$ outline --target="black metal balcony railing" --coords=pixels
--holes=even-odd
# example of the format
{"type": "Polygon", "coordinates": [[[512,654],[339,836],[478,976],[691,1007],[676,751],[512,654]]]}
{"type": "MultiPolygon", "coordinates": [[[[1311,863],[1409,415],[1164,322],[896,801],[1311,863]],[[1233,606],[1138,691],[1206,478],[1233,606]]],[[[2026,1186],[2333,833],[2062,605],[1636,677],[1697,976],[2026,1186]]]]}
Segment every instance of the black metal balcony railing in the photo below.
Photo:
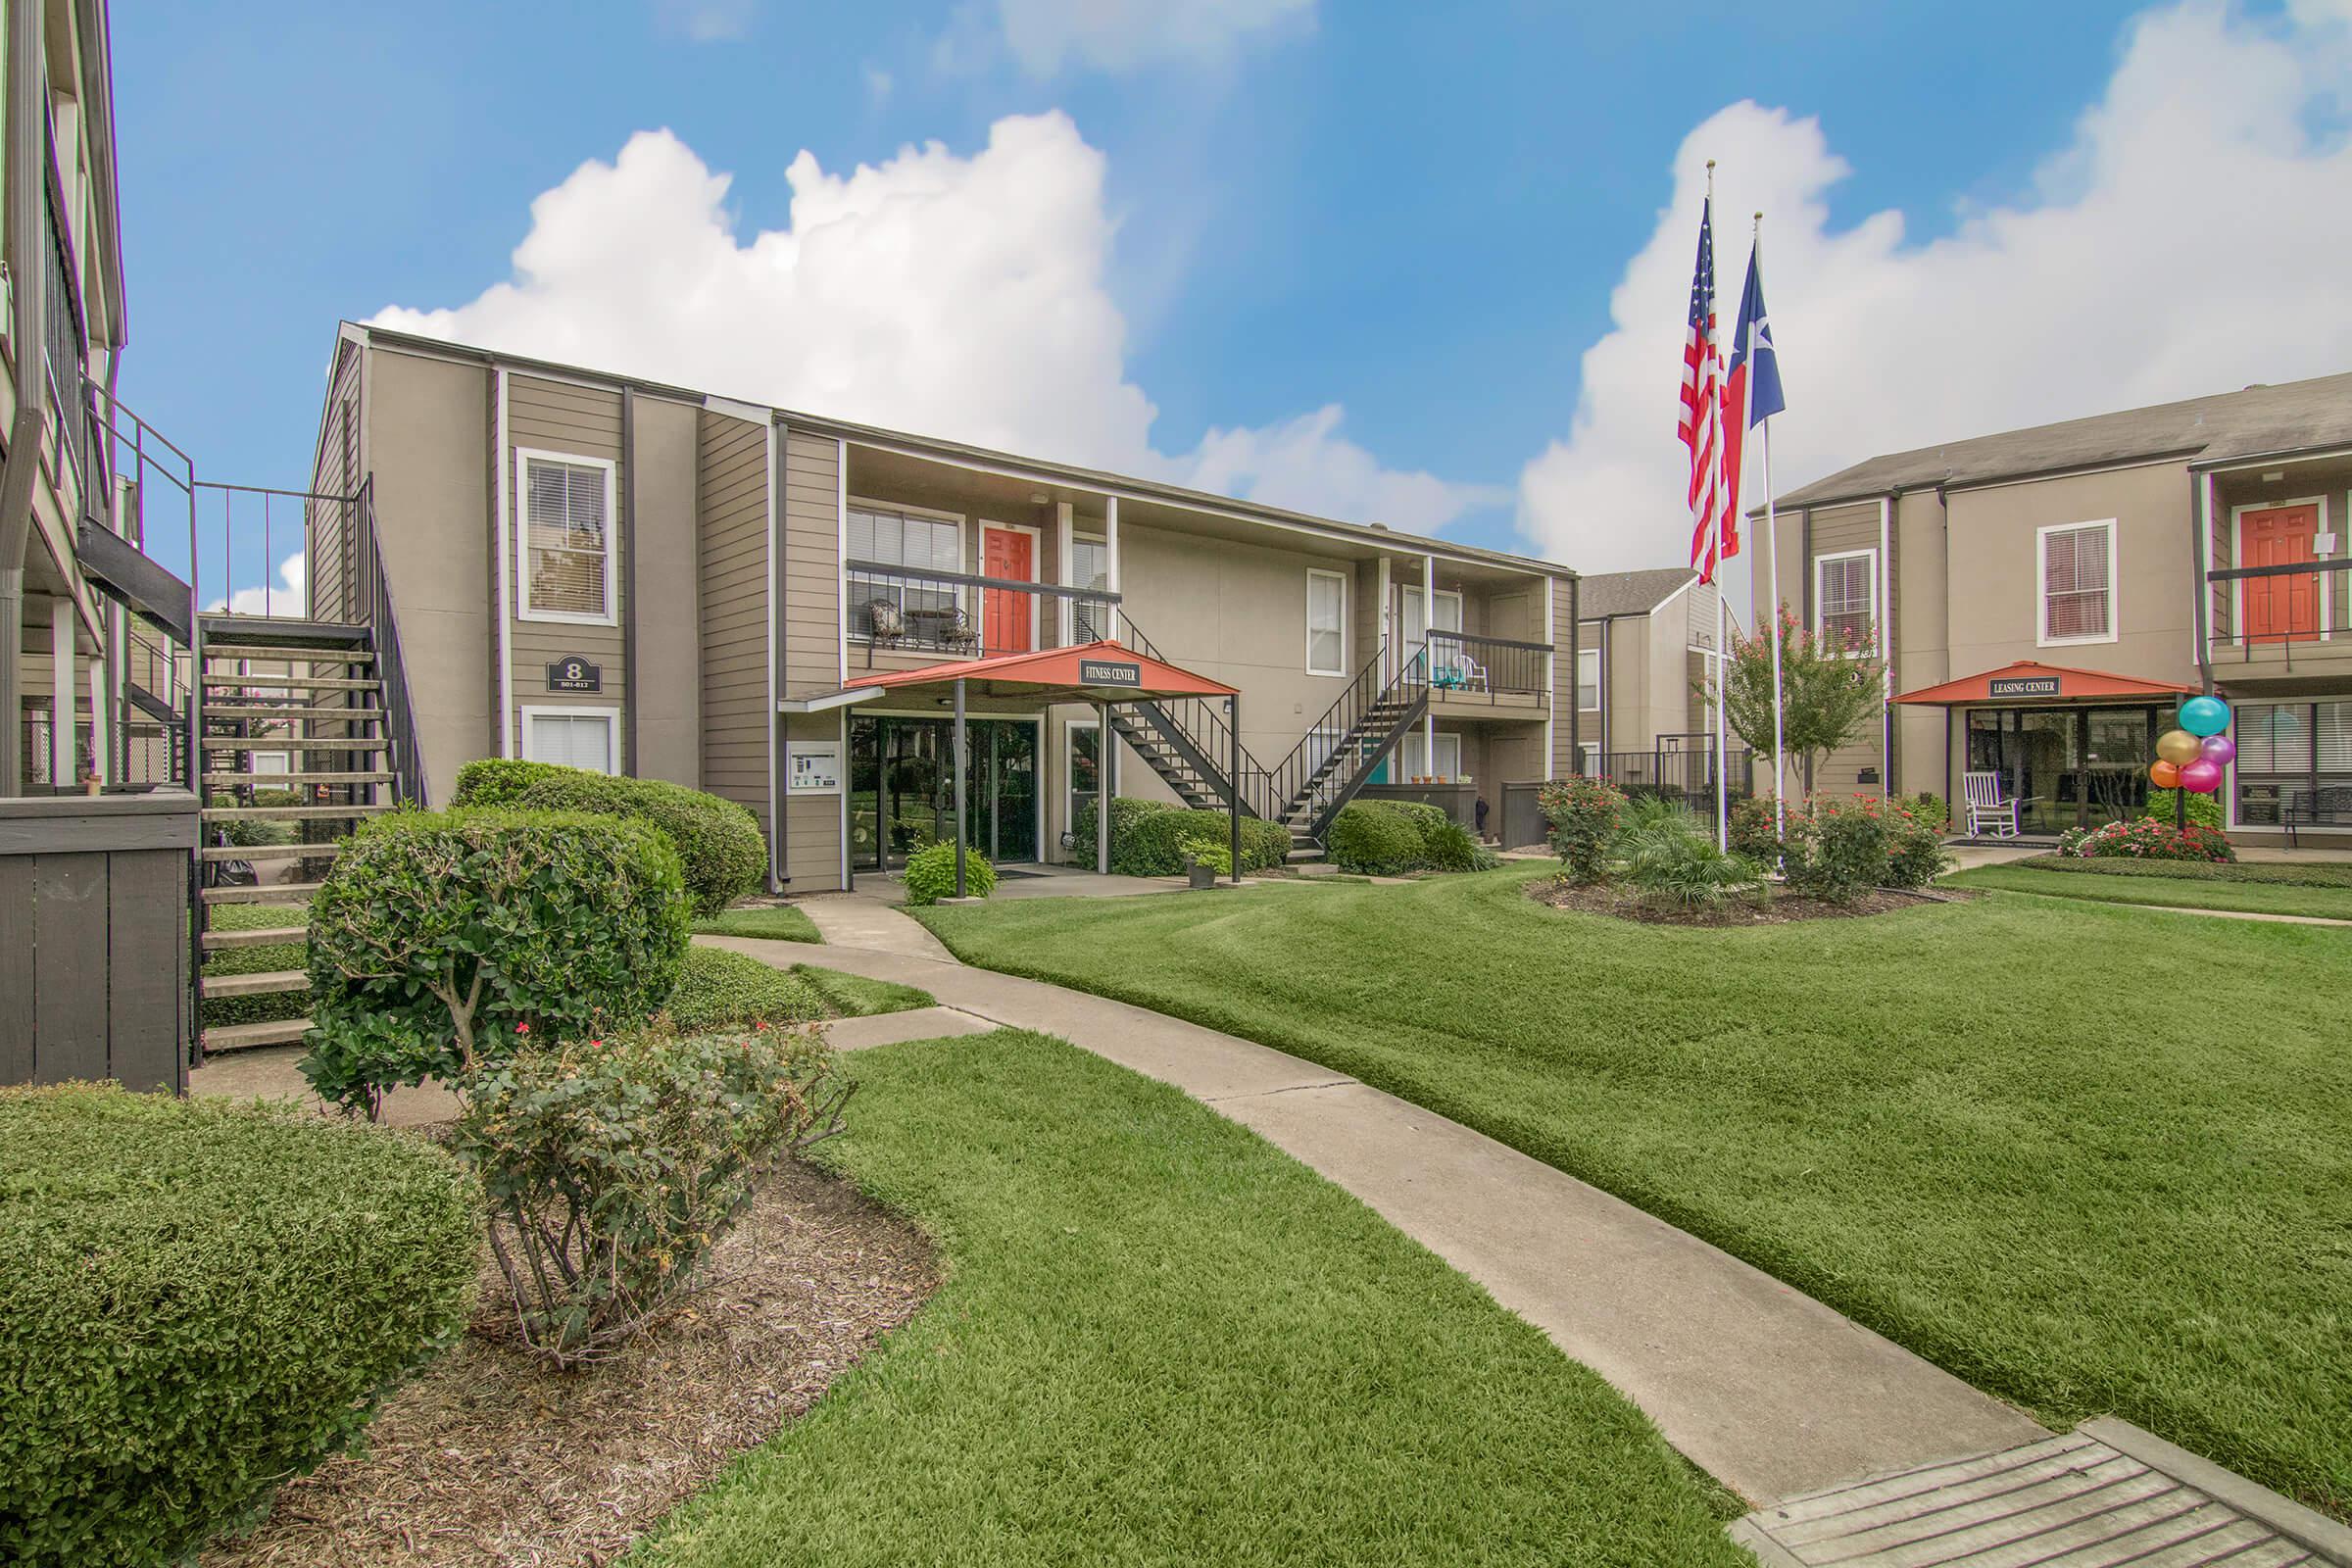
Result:
{"type": "Polygon", "coordinates": [[[845,564],[850,639],[867,648],[869,667],[874,649],[897,649],[943,654],[951,658],[980,658],[1077,645],[1113,635],[1114,612],[1121,596],[1102,591],[852,561],[845,564]]]}
{"type": "Polygon", "coordinates": [[[107,509],[96,505],[85,465],[92,443],[93,415],[88,380],[88,331],[53,145],[47,174],[46,310],[44,314],[46,375],[54,416],[51,461],[58,476],[73,475],[83,509],[103,517],[107,509]]]}
{"type": "Polygon", "coordinates": [[[1544,697],[1550,689],[1552,648],[1547,644],[1477,635],[1440,629],[1429,633],[1426,655],[1432,696],[1449,701],[1486,699],[1498,705],[1505,698],[1544,697]]]}
{"type": "Polygon", "coordinates": [[[2233,650],[2247,662],[2279,660],[2290,669],[2298,654],[2309,656],[2328,651],[2330,642],[2343,642],[2342,653],[2352,653],[2352,560],[2209,569],[2207,573],[2208,644],[2212,651],[2233,650]]]}

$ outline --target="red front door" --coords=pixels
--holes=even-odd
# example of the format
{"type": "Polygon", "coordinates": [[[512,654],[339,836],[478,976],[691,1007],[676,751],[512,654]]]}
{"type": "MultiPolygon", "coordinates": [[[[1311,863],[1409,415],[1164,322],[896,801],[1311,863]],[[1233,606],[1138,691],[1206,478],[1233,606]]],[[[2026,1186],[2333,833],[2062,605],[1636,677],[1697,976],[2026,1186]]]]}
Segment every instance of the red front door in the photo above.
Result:
{"type": "MultiPolygon", "coordinates": [[[[2321,627],[2319,574],[2315,572],[2242,578],[2245,637],[2255,643],[2317,639],[2321,627]]],[[[2314,544],[2319,525],[2319,507],[2311,502],[2243,513],[2238,519],[2240,564],[2247,567],[2289,564],[2315,560],[2314,544]]]]}
{"type": "MultiPolygon", "coordinates": [[[[984,593],[983,633],[986,652],[993,654],[1027,652],[1035,647],[1035,595],[1012,590],[991,589],[984,593]]],[[[988,526],[983,530],[983,575],[991,578],[1035,581],[1035,535],[1009,528],[988,526]]]]}

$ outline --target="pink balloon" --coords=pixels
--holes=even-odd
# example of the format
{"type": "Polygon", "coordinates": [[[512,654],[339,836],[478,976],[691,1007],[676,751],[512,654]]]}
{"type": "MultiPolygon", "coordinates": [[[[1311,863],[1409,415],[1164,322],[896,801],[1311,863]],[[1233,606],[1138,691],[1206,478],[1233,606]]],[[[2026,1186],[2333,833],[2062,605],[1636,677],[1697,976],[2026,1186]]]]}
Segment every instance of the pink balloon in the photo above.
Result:
{"type": "Polygon", "coordinates": [[[2218,766],[2227,764],[2234,760],[2235,751],[2234,741],[2226,735],[2216,735],[2204,738],[2200,748],[2202,758],[2218,766]]]}
{"type": "Polygon", "coordinates": [[[2202,757],[2180,767],[2180,776],[2181,787],[2195,793],[2208,793],[2217,789],[2223,780],[2223,770],[2219,763],[2202,757]]]}

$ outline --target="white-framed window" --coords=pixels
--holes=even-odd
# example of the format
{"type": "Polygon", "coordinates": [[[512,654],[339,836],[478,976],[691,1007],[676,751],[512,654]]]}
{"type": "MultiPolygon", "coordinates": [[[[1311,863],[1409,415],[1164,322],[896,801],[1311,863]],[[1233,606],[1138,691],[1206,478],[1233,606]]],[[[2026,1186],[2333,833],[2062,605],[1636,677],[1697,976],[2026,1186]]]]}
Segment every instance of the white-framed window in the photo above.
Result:
{"type": "Polygon", "coordinates": [[[284,752],[258,752],[251,755],[250,771],[257,775],[284,775],[291,771],[289,754],[284,752]]]}
{"type": "Polygon", "coordinates": [[[1063,773],[1065,784],[1065,830],[1075,832],[1083,806],[1100,798],[1102,780],[1099,720],[1089,718],[1067,720],[1063,732],[1063,773]]]}
{"type": "Polygon", "coordinates": [[[1414,728],[1403,739],[1400,746],[1400,783],[1409,783],[1416,779],[1430,776],[1450,779],[1463,774],[1461,737],[1458,733],[1440,731],[1435,737],[1436,766],[1428,765],[1423,731],[1414,728]]]}
{"type": "Polygon", "coordinates": [[[614,586],[616,464],[608,460],[525,449],[516,450],[520,569],[523,591],[518,615],[524,619],[615,625],[614,586]]]}
{"type": "Polygon", "coordinates": [[[1601,654],[1598,648],[1579,649],[1577,657],[1577,670],[1576,703],[1579,710],[1585,711],[1597,711],[1601,705],[1601,654]]]}
{"type": "Polygon", "coordinates": [[[610,774],[618,772],[619,747],[619,710],[615,708],[525,705],[520,710],[522,759],[578,767],[610,774]]]}
{"type": "Polygon", "coordinates": [[[868,563],[882,570],[849,572],[850,635],[855,639],[866,639],[880,627],[903,635],[913,623],[905,618],[911,612],[919,618],[941,615],[961,607],[970,614],[975,608],[964,603],[959,585],[898,575],[894,568],[926,573],[961,573],[963,569],[963,521],[955,514],[924,513],[853,500],[846,514],[844,534],[848,562],[868,563]],[[869,608],[878,600],[896,609],[897,615],[880,614],[869,608]]]}
{"type": "MultiPolygon", "coordinates": [[[[1072,534],[1068,586],[1098,594],[1107,594],[1109,583],[1109,548],[1106,538],[1100,535],[1072,534]]],[[[1068,640],[1079,642],[1099,640],[1113,635],[1107,604],[1101,601],[1073,600],[1064,602],[1064,615],[1069,619],[1068,640]]]]}
{"type": "Polygon", "coordinates": [[[2037,529],[2037,564],[2039,584],[2037,643],[2041,646],[2111,642],[2117,639],[2114,594],[2116,571],[2116,531],[2114,518],[2082,523],[2049,525],[2037,529]]]}
{"type": "Polygon", "coordinates": [[[1597,742],[1580,742],[1579,747],[1579,770],[1582,777],[1598,777],[1601,767],[1601,749],[1597,742]]]}
{"type": "Polygon", "coordinates": [[[1814,560],[1815,589],[1815,631],[1824,637],[1865,651],[1871,649],[1878,617],[1876,549],[1820,556],[1814,560]]]}
{"type": "Polygon", "coordinates": [[[1348,580],[1343,572],[1307,567],[1305,575],[1306,626],[1306,673],[1325,675],[1345,675],[1350,673],[1347,666],[1346,628],[1348,580]]]}

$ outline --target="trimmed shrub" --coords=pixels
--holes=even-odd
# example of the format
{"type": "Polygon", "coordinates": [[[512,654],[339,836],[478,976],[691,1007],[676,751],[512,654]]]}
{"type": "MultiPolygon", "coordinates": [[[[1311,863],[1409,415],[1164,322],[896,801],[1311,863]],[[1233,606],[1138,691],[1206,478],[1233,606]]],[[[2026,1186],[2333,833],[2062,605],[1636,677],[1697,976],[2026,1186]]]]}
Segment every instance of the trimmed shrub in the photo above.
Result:
{"type": "Polygon", "coordinates": [[[472,1179],[426,1142],[323,1119],[297,1107],[130,1094],[111,1085],[0,1090],[0,1561],[25,1565],[158,1564],[181,1561],[216,1532],[244,1523],[277,1484],[348,1446],[388,1389],[463,1331],[476,1266],[481,1218],[472,1179]]]}
{"type": "MultiPolygon", "coordinates": [[[[2188,792],[2185,817],[2189,824],[2220,832],[2224,826],[2224,809],[2217,792],[2188,792]]],[[[2181,793],[2176,790],[2151,788],[2143,816],[2168,824],[2176,822],[2177,797],[2181,793]]]]}
{"type": "Polygon", "coordinates": [[[493,757],[468,762],[461,766],[450,804],[451,809],[508,808],[518,806],[524,794],[538,783],[581,770],[558,764],[493,757]]]}
{"type": "Polygon", "coordinates": [[[1564,863],[1571,880],[1591,883],[1605,875],[1608,846],[1624,821],[1629,803],[1625,793],[1606,780],[1577,776],[1544,784],[1539,792],[1539,806],[1549,824],[1548,843],[1564,863]]]}
{"type": "Polygon", "coordinates": [[[616,777],[583,769],[562,768],[530,785],[519,802],[520,808],[612,814],[645,821],[666,834],[680,856],[686,891],[696,916],[714,916],[758,887],[766,870],[766,850],[754,815],[743,806],[711,794],[662,781],[616,777]]]}
{"type": "Polygon", "coordinates": [[[1345,871],[1373,875],[1399,875],[1419,868],[1423,860],[1423,839],[1416,819],[1393,802],[1355,800],[1344,807],[1334,818],[1326,838],[1326,852],[1331,861],[1345,871]]]}
{"type": "Polygon", "coordinates": [[[818,992],[797,974],[773,966],[748,955],[728,950],[696,946],[686,952],[677,984],[662,1008],[677,1031],[690,1034],[756,1025],[792,1026],[828,1018],[832,1011],[818,992]]]}
{"type": "Polygon", "coordinates": [[[2225,863],[2236,860],[2234,850],[2219,831],[2194,824],[2179,830],[2170,821],[2144,817],[2138,819],[2114,821],[2080,837],[2070,834],[2062,837],[2060,853],[2081,858],[2225,863]]]}
{"type": "Polygon", "coordinates": [[[1942,803],[1930,795],[1934,807],[1922,807],[1918,797],[1889,801],[1881,811],[1887,835],[1887,862],[1883,886],[1900,889],[1915,889],[1929,885],[1952,863],[1942,846],[1942,803]]]}
{"type": "MultiPolygon", "coordinates": [[[[1182,851],[1188,841],[1204,840],[1225,846],[1229,832],[1228,813],[1215,809],[1191,809],[1171,804],[1117,796],[1111,806],[1110,870],[1113,874],[1139,876],[1175,876],[1183,873],[1182,851]]],[[[1241,820],[1244,872],[1285,866],[1292,844],[1284,825],[1246,815],[1241,820]]],[[[1071,830],[1081,859],[1090,861],[1096,831],[1096,805],[1091,799],[1080,807],[1071,830]]]]}
{"type": "Polygon", "coordinates": [[[554,1364],[572,1365],[608,1353],[679,1305],[712,1249],[750,1203],[753,1179],[776,1159],[842,1130],[841,1112],[852,1089],[833,1077],[833,1056],[818,1031],[759,1028],[746,1033],[683,1036],[656,1028],[517,1055],[487,1065],[471,1078],[452,1145],[478,1172],[490,1209],[492,1245],[527,1346],[554,1364]]]}
{"type": "MultiPolygon", "coordinates": [[[[944,841],[922,850],[907,858],[904,874],[906,906],[928,906],[942,899],[956,897],[956,845],[944,841]]],[[[965,858],[965,896],[984,899],[992,895],[997,879],[994,867],[983,855],[967,847],[965,858]]]]}
{"type": "Polygon", "coordinates": [[[688,916],[677,855],[666,836],[646,822],[613,816],[471,809],[446,813],[395,812],[366,825],[353,838],[312,903],[309,949],[314,1028],[301,1069],[322,1098],[373,1112],[384,1089],[432,1077],[452,1079],[484,1059],[510,1054],[523,1036],[551,1042],[643,1021],[671,994],[688,944],[688,916]]]}
{"type": "Polygon", "coordinates": [[[1849,903],[1866,891],[1884,885],[1887,871],[1888,838],[1886,822],[1874,802],[1815,800],[1800,833],[1792,819],[1783,871],[1790,889],[1833,903],[1849,903]]]}

